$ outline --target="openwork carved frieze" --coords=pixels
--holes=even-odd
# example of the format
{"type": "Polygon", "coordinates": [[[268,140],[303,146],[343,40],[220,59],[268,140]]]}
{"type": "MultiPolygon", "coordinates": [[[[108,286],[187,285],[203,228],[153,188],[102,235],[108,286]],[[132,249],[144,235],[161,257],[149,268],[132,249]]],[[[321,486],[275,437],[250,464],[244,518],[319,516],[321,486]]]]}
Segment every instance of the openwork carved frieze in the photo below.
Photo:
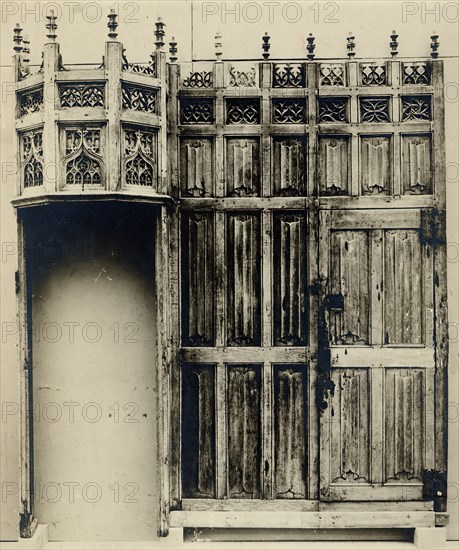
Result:
{"type": "Polygon", "coordinates": [[[431,120],[431,100],[430,96],[405,96],[401,98],[402,102],[402,121],[410,121],[417,120],[426,121],[431,120]]]}
{"type": "Polygon", "coordinates": [[[390,138],[387,136],[367,136],[361,138],[361,188],[362,194],[389,194],[390,190],[391,169],[390,154],[390,138]]]}
{"type": "Polygon", "coordinates": [[[156,62],[154,55],[149,56],[151,59],[149,63],[140,64],[130,63],[124,54],[123,57],[122,70],[139,74],[143,74],[148,75],[153,77],[157,77],[156,62]]]}
{"type": "Polygon", "coordinates": [[[212,77],[212,71],[196,71],[194,72],[190,72],[189,76],[183,79],[183,88],[211,88],[213,84],[212,77]]]}
{"type": "Polygon", "coordinates": [[[286,63],[284,64],[274,64],[273,71],[273,87],[278,88],[300,88],[305,86],[305,72],[303,64],[294,64],[286,63]]]}
{"type": "Polygon", "coordinates": [[[40,129],[30,131],[20,134],[21,152],[22,179],[24,189],[43,185],[43,130],[40,129]]]}
{"type": "Polygon", "coordinates": [[[319,99],[319,123],[340,122],[348,122],[348,117],[347,108],[348,102],[348,98],[332,97],[323,97],[319,99]]]}
{"type": "Polygon", "coordinates": [[[68,128],[64,130],[64,155],[65,177],[65,185],[80,185],[83,189],[87,186],[92,187],[98,187],[102,185],[102,168],[103,164],[102,151],[102,132],[101,128],[77,127],[79,128],[68,128]]]}
{"type": "Polygon", "coordinates": [[[256,76],[256,71],[254,66],[245,71],[239,70],[233,65],[230,65],[229,70],[229,87],[240,87],[244,88],[253,87],[257,87],[256,76]]]}
{"type": "Polygon", "coordinates": [[[181,190],[182,196],[196,198],[213,196],[213,156],[212,139],[206,137],[182,138],[180,146],[180,168],[181,190]]]}
{"type": "Polygon", "coordinates": [[[274,138],[273,145],[273,195],[286,197],[291,196],[302,196],[306,195],[307,167],[307,160],[306,139],[301,137],[285,136],[274,138]]]}
{"type": "Polygon", "coordinates": [[[59,85],[60,106],[64,108],[81,107],[104,107],[104,84],[88,84],[84,83],[80,84],[73,83],[73,84],[59,85]]]}
{"type": "Polygon", "coordinates": [[[132,127],[124,129],[124,161],[125,183],[131,185],[156,188],[157,180],[157,134],[154,130],[149,130],[132,127]]]}
{"type": "Polygon", "coordinates": [[[319,185],[321,194],[327,196],[344,195],[348,194],[349,164],[349,138],[341,136],[330,136],[332,137],[320,136],[319,141],[320,171],[320,178],[319,185]]]}
{"type": "Polygon", "coordinates": [[[402,173],[402,183],[403,193],[408,194],[428,194],[432,192],[431,155],[431,141],[430,136],[414,135],[409,136],[402,136],[402,154],[404,159],[402,173]]]}
{"type": "Polygon", "coordinates": [[[377,98],[373,97],[367,98],[360,98],[360,108],[361,122],[376,123],[390,122],[389,107],[389,98],[381,97],[377,98]]]}
{"type": "Polygon", "coordinates": [[[307,123],[306,108],[306,101],[303,97],[298,99],[272,99],[272,114],[274,123],[289,123],[302,124],[307,123]]]}
{"type": "Polygon", "coordinates": [[[320,85],[325,86],[345,86],[345,81],[344,64],[320,64],[320,85]]]}
{"type": "Polygon", "coordinates": [[[123,108],[152,114],[157,113],[157,108],[158,90],[154,88],[149,88],[123,83],[122,86],[122,104],[123,108]]]}
{"type": "Polygon", "coordinates": [[[371,63],[363,63],[360,65],[361,69],[361,81],[363,86],[379,86],[387,84],[386,73],[386,69],[385,65],[379,65],[371,63]]]}
{"type": "Polygon", "coordinates": [[[260,103],[259,99],[245,98],[235,98],[233,99],[228,99],[226,105],[227,111],[227,124],[260,124],[260,103]]]}
{"type": "Polygon", "coordinates": [[[428,85],[430,82],[430,73],[428,65],[425,63],[420,62],[418,63],[403,63],[403,84],[408,85],[428,85]]]}
{"type": "Polygon", "coordinates": [[[43,109],[43,90],[44,89],[40,88],[35,90],[31,90],[18,94],[20,117],[31,113],[37,112],[43,109]]]}
{"type": "Polygon", "coordinates": [[[209,98],[182,98],[180,103],[181,105],[181,109],[180,116],[182,124],[212,124],[214,120],[214,106],[213,99],[209,98]]]}

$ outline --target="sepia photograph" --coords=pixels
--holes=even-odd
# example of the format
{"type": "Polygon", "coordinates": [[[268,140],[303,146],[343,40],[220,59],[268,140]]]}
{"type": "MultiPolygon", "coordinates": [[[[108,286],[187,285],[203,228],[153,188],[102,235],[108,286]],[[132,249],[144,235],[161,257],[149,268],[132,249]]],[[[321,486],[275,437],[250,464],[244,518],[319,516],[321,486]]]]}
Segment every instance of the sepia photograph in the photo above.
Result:
{"type": "Polygon", "coordinates": [[[0,167],[1,291],[0,550],[364,550],[459,549],[459,1],[379,0],[240,0],[0,1],[0,167]]]}

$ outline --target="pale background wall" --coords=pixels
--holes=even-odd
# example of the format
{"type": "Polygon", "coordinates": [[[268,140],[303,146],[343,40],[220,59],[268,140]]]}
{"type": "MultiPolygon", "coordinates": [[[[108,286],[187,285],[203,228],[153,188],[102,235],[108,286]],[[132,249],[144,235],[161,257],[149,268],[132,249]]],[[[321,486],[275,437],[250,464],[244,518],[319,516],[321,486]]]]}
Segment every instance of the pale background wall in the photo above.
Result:
{"type": "MultiPolygon", "coordinates": [[[[445,59],[447,189],[448,219],[448,239],[449,317],[451,329],[450,366],[449,511],[451,515],[449,539],[459,539],[459,437],[459,373],[457,347],[458,335],[458,264],[459,260],[458,209],[459,166],[458,161],[458,104],[459,100],[458,51],[458,2],[301,2],[282,2],[263,0],[248,2],[195,2],[192,9],[191,1],[164,1],[84,2],[20,2],[2,1],[1,6],[1,71],[2,83],[1,160],[2,326],[2,349],[1,398],[4,405],[18,402],[18,384],[15,335],[9,334],[15,320],[14,307],[14,272],[16,268],[14,211],[8,203],[14,194],[14,125],[12,109],[14,97],[11,91],[12,30],[16,22],[20,22],[31,42],[31,63],[39,63],[42,46],[45,40],[45,16],[48,9],[54,9],[60,16],[57,32],[64,63],[100,63],[106,38],[106,16],[111,6],[119,13],[119,39],[124,43],[129,60],[133,62],[146,61],[154,46],[154,24],[159,14],[166,24],[166,42],[174,35],[178,41],[179,61],[191,60],[191,41],[195,59],[213,58],[214,33],[220,28],[223,35],[224,58],[259,58],[261,54],[261,36],[266,30],[271,34],[271,57],[305,57],[305,36],[310,32],[316,36],[316,57],[341,57],[346,55],[345,38],[350,30],[356,35],[357,56],[374,58],[389,55],[389,34],[394,29],[399,33],[400,57],[415,57],[419,59],[429,56],[430,36],[435,29],[440,36],[440,56],[445,59]],[[192,41],[191,20],[194,28],[192,41]]],[[[18,479],[18,415],[3,415],[1,426],[2,461],[1,476],[3,493],[18,479]]],[[[4,538],[15,538],[17,534],[17,509],[12,505],[15,497],[10,497],[2,511],[2,534],[4,538]]]]}

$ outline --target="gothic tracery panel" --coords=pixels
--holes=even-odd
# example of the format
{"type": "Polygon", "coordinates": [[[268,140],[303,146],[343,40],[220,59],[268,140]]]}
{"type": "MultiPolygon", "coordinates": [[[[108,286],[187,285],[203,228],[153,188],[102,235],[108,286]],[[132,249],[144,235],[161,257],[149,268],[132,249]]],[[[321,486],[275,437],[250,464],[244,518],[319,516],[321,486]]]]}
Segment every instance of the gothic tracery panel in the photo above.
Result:
{"type": "Polygon", "coordinates": [[[361,82],[363,86],[381,86],[387,84],[386,70],[386,66],[384,65],[372,63],[361,63],[360,67],[361,71],[361,82]]]}
{"type": "Polygon", "coordinates": [[[305,72],[304,65],[300,64],[289,64],[291,63],[279,64],[275,63],[273,69],[273,87],[278,88],[301,88],[305,86],[305,72]]]}
{"type": "Polygon", "coordinates": [[[77,185],[83,188],[88,187],[99,187],[103,185],[103,158],[102,153],[103,145],[101,128],[87,127],[76,127],[64,129],[64,155],[65,177],[65,185],[77,185]]]}
{"type": "Polygon", "coordinates": [[[361,122],[378,123],[390,122],[390,116],[389,109],[390,99],[385,97],[360,97],[360,112],[361,122]]]}
{"type": "Polygon", "coordinates": [[[403,63],[403,84],[408,85],[428,85],[430,82],[430,73],[429,68],[427,64],[423,62],[412,63],[406,62],[408,63],[403,63]]]}
{"type": "Polygon", "coordinates": [[[306,104],[306,100],[302,98],[299,99],[277,98],[272,100],[272,114],[273,122],[281,124],[289,123],[298,124],[307,124],[306,104]]]}
{"type": "Polygon", "coordinates": [[[209,197],[213,196],[213,174],[214,170],[213,147],[213,142],[211,138],[199,137],[194,138],[185,138],[181,140],[180,149],[181,153],[180,158],[181,195],[187,197],[209,197]]]}
{"type": "Polygon", "coordinates": [[[345,84],[344,64],[332,64],[322,63],[320,66],[320,84],[323,86],[344,86],[345,84]]]}
{"type": "Polygon", "coordinates": [[[38,112],[42,110],[44,105],[43,92],[43,88],[38,88],[40,89],[31,90],[18,94],[18,99],[19,105],[20,117],[31,113],[38,112]]]}
{"type": "Polygon", "coordinates": [[[73,83],[71,84],[59,84],[59,90],[60,104],[62,108],[83,107],[104,107],[105,85],[101,84],[73,83]]]}
{"type": "Polygon", "coordinates": [[[348,114],[347,110],[348,100],[347,98],[333,97],[322,97],[318,99],[319,105],[319,123],[348,122],[348,114]]]}
{"type": "Polygon", "coordinates": [[[426,95],[427,96],[402,96],[401,100],[402,102],[402,121],[427,121],[431,120],[431,97],[426,95]]]}
{"type": "Polygon", "coordinates": [[[157,135],[156,131],[133,127],[124,129],[124,145],[123,158],[125,178],[126,185],[133,185],[157,189],[157,135]]]}
{"type": "Polygon", "coordinates": [[[189,97],[180,99],[181,112],[180,110],[180,120],[182,124],[212,124],[214,121],[214,101],[210,98],[187,98],[189,97]]]}
{"type": "Polygon", "coordinates": [[[158,102],[158,90],[154,88],[141,87],[141,86],[124,83],[122,85],[122,103],[123,109],[126,109],[143,112],[151,114],[157,114],[158,102]]]}
{"type": "Polygon", "coordinates": [[[42,128],[25,132],[20,134],[21,152],[22,180],[23,186],[25,188],[31,188],[43,185],[43,131],[42,128]]]}
{"type": "Polygon", "coordinates": [[[226,120],[227,124],[259,124],[261,116],[260,111],[260,99],[242,98],[233,99],[227,99],[226,104],[226,120]]]}

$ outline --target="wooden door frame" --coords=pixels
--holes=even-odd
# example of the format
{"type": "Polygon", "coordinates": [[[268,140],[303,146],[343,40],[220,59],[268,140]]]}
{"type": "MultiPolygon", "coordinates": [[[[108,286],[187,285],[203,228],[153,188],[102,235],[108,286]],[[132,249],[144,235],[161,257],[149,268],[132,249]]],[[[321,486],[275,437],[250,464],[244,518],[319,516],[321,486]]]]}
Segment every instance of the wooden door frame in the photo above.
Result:
{"type": "MultiPolygon", "coordinates": [[[[155,367],[157,371],[158,390],[157,395],[157,455],[155,476],[157,480],[159,508],[158,513],[158,536],[166,536],[169,528],[170,495],[169,468],[170,444],[174,440],[170,430],[170,380],[173,357],[171,342],[172,328],[170,279],[170,204],[155,200],[142,202],[152,202],[151,215],[152,230],[151,237],[154,241],[155,267],[154,280],[156,327],[155,340],[156,344],[155,367]]],[[[32,322],[28,292],[29,278],[26,260],[28,249],[26,234],[26,223],[23,216],[23,211],[34,206],[28,201],[16,208],[18,236],[18,270],[16,274],[16,298],[19,339],[18,363],[20,382],[20,437],[21,437],[19,511],[20,535],[23,539],[32,537],[38,525],[37,519],[34,515],[33,436],[33,399],[32,380],[33,364],[30,337],[32,322]]],[[[91,198],[78,197],[77,203],[91,202],[91,198]]],[[[119,202],[133,203],[129,199],[122,197],[119,202]]]]}

